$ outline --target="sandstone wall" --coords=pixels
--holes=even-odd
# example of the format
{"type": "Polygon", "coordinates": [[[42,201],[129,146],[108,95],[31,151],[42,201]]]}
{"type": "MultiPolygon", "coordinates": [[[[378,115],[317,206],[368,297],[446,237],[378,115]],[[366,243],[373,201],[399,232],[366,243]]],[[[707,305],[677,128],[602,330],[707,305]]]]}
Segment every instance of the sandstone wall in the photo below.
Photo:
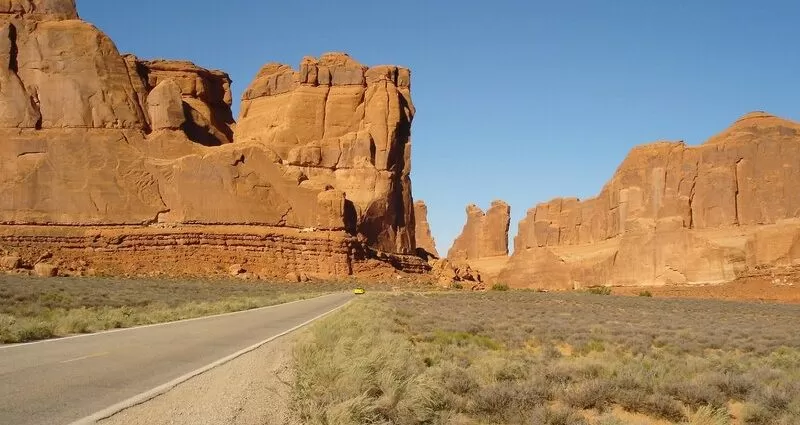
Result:
{"type": "Polygon", "coordinates": [[[731,127],[702,145],[690,148],[681,142],[663,142],[637,147],[632,151],[597,197],[583,201],[573,198],[557,199],[531,209],[520,224],[513,257],[500,278],[517,286],[563,289],[596,285],[653,285],[725,282],[761,270],[800,263],[796,246],[800,201],[797,192],[800,187],[800,124],[762,113],[753,113],[743,117],[731,127]]]}
{"type": "Polygon", "coordinates": [[[414,204],[415,234],[416,244],[417,248],[424,250],[424,255],[432,255],[438,258],[439,256],[427,217],[428,210],[425,202],[421,200],[417,200],[414,204]]]}
{"type": "MultiPolygon", "coordinates": [[[[410,179],[410,126],[413,115],[408,70],[390,66],[366,68],[342,54],[326,55],[318,61],[306,60],[301,71],[279,74],[292,77],[291,92],[279,93],[278,76],[267,65],[245,95],[241,128],[237,130],[231,114],[230,78],[224,72],[207,70],[185,61],[143,61],[131,55],[121,55],[112,41],[97,28],[79,19],[73,0],[0,0],[0,224],[11,226],[41,226],[56,229],[118,226],[146,228],[153,225],[191,226],[261,226],[286,229],[297,234],[308,232],[324,240],[328,232],[348,232],[357,243],[364,257],[381,250],[390,254],[410,254],[415,248],[410,179]],[[321,107],[322,116],[306,114],[321,107]],[[321,100],[305,93],[324,93],[321,100]]],[[[321,247],[318,255],[339,255],[337,248],[321,247]]],[[[290,248],[267,244],[264,253],[274,248],[279,256],[290,248]]],[[[394,260],[413,269],[421,267],[410,260],[394,260]]],[[[34,238],[46,251],[53,241],[34,238]]],[[[294,263],[277,259],[275,263],[291,269],[294,263]]],[[[177,244],[177,250],[207,248],[177,244]]]]}
{"type": "Polygon", "coordinates": [[[448,252],[447,260],[458,268],[475,270],[481,280],[491,283],[495,283],[501,270],[505,267],[508,261],[509,250],[510,206],[502,201],[494,201],[485,214],[478,206],[470,205],[466,208],[467,220],[462,232],[456,239],[448,252]]]}
{"type": "Polygon", "coordinates": [[[489,257],[507,256],[509,252],[508,245],[508,233],[510,225],[510,206],[502,201],[494,201],[486,213],[475,205],[469,205],[466,210],[467,220],[461,234],[457,237],[448,253],[448,260],[472,260],[489,257]]]}
{"type": "MultiPolygon", "coordinates": [[[[178,127],[182,126],[189,139],[206,146],[216,146],[232,142],[235,123],[231,109],[232,102],[231,81],[229,75],[221,71],[207,70],[187,61],[170,61],[166,60],[142,61],[132,55],[125,55],[125,59],[133,83],[141,103],[145,106],[151,92],[162,83],[169,81],[174,82],[180,94],[181,105],[182,123],[178,127]]],[[[152,121],[155,117],[148,116],[150,125],[155,130],[170,127],[163,125],[154,125],[152,121]]]]}
{"type": "Polygon", "coordinates": [[[243,96],[241,111],[235,134],[236,143],[258,143],[274,151],[276,161],[283,169],[302,180],[302,186],[316,188],[333,187],[346,193],[353,215],[353,226],[365,237],[369,245],[385,252],[411,253],[415,250],[413,212],[410,177],[410,126],[415,111],[410,97],[410,73],[408,69],[391,66],[365,67],[345,54],[329,53],[319,59],[305,58],[297,72],[287,65],[271,64],[265,65],[243,96]]]}

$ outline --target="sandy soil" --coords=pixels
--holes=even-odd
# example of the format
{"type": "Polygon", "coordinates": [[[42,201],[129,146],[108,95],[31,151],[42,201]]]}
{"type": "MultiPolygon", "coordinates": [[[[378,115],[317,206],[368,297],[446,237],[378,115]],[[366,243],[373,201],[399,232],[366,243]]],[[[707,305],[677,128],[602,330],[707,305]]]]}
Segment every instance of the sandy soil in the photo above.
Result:
{"type": "Polygon", "coordinates": [[[788,303],[800,303],[800,283],[793,279],[782,279],[777,282],[773,279],[763,278],[748,278],[725,284],[715,285],[692,286],[640,287],[615,287],[612,292],[616,295],[624,295],[637,296],[644,291],[648,291],[655,297],[684,298],[709,298],[727,300],[788,303]]]}
{"type": "Polygon", "coordinates": [[[299,424],[291,418],[289,406],[291,393],[290,383],[293,379],[291,364],[291,349],[295,337],[290,335],[278,339],[258,349],[182,384],[167,393],[145,403],[123,411],[112,417],[99,423],[105,425],[293,425],[299,424]]]}

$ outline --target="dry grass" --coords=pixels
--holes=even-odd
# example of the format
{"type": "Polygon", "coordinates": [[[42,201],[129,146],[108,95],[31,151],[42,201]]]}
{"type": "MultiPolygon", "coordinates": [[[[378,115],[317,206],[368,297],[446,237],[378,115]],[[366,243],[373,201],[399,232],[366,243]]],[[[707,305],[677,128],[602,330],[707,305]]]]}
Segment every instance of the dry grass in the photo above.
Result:
{"type": "Polygon", "coordinates": [[[311,328],[295,349],[296,370],[295,403],[303,424],[599,424],[653,423],[702,425],[751,424],[800,424],[800,334],[795,329],[800,317],[800,306],[603,296],[588,294],[544,294],[529,292],[490,292],[482,294],[416,294],[371,296],[311,328]],[[734,417],[731,405],[744,404],[740,417],[734,417]],[[614,414],[621,410],[640,419],[633,421],[614,414]]]}
{"type": "Polygon", "coordinates": [[[0,343],[25,342],[55,337],[178,320],[250,309],[311,297],[322,293],[345,289],[349,285],[339,284],[274,284],[234,281],[129,280],[73,278],[42,279],[6,275],[0,277],[0,343]]]}

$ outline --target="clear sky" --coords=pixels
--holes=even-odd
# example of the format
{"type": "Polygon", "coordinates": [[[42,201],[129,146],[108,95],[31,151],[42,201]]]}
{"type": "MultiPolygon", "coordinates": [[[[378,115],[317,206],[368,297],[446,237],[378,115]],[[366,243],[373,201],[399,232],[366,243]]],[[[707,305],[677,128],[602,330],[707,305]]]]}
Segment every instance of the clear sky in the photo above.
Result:
{"type": "Polygon", "coordinates": [[[485,209],[494,198],[508,201],[513,211],[512,233],[528,208],[556,196],[594,197],[632,147],[650,141],[668,139],[697,144],[728,126],[747,111],[764,110],[794,120],[800,119],[800,2],[795,0],[673,0],[669,1],[531,0],[457,1],[412,0],[400,1],[311,0],[297,1],[244,0],[77,0],[81,16],[106,31],[122,50],[146,58],[188,59],[204,67],[222,69],[232,75],[236,100],[264,62],[279,61],[296,66],[304,55],[317,56],[326,51],[346,51],[366,65],[395,64],[412,68],[412,95],[418,112],[413,126],[413,179],[415,199],[425,199],[439,250],[445,252],[464,224],[466,204],[475,203],[485,209]]]}

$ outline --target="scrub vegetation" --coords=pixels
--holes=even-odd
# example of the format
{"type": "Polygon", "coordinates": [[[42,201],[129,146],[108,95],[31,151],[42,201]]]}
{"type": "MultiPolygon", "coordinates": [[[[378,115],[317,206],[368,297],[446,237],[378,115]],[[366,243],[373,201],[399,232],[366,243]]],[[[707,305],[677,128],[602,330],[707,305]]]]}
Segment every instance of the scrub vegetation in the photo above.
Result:
{"type": "Polygon", "coordinates": [[[212,281],[102,279],[88,278],[64,278],[48,279],[3,275],[0,279],[0,343],[19,343],[70,335],[165,322],[245,310],[293,301],[348,288],[347,284],[279,284],[234,280],[212,281]]]}
{"type": "Polygon", "coordinates": [[[614,425],[619,424],[764,425],[800,424],[800,334],[795,329],[800,317],[800,306],[697,300],[673,300],[645,297],[615,297],[590,293],[556,294],[515,291],[491,291],[483,293],[432,293],[371,295],[311,327],[294,348],[295,371],[294,404],[303,424],[457,424],[614,425]]]}

